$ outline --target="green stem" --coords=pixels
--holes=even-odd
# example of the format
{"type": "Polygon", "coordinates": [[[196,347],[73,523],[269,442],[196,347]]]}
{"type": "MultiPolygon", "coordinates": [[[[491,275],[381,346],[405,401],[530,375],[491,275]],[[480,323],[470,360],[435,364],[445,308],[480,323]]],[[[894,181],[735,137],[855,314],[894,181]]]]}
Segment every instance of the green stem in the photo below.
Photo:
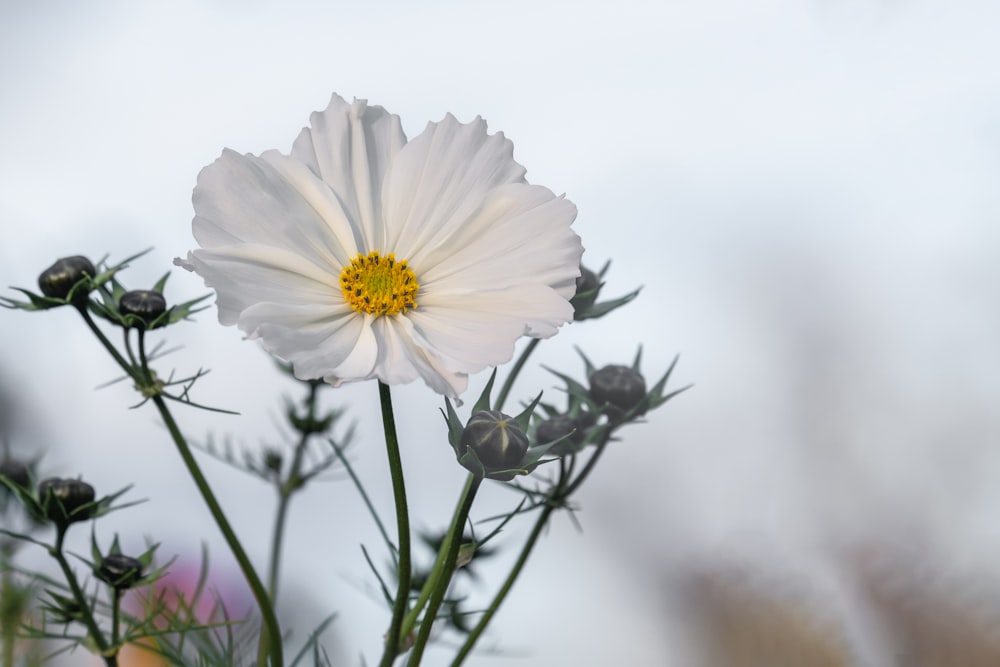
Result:
{"type": "Polygon", "coordinates": [[[23,621],[20,617],[21,607],[19,603],[16,607],[11,600],[15,595],[13,588],[14,582],[7,564],[7,555],[5,549],[0,554],[0,569],[2,569],[0,580],[0,615],[0,640],[3,644],[2,653],[2,666],[7,667],[14,667],[14,651],[15,629],[23,621]]]}
{"type": "Polygon", "coordinates": [[[494,405],[494,409],[500,411],[507,399],[514,382],[530,356],[538,345],[541,339],[533,338],[521,353],[505,380],[494,405]]]}
{"type": "Polygon", "coordinates": [[[283,657],[280,629],[268,594],[240,542],[228,521],[209,484],[197,463],[189,446],[179,429],[162,396],[157,395],[152,398],[175,444],[182,459],[240,568],[250,588],[262,615],[263,625],[261,636],[261,644],[270,656],[270,667],[283,667],[283,657]]]}
{"type": "Polygon", "coordinates": [[[398,584],[391,623],[385,639],[385,647],[379,667],[390,667],[401,650],[402,638],[400,631],[408,606],[412,573],[409,519],[402,466],[392,407],[390,388],[379,380],[378,385],[386,446],[392,482],[397,521],[398,545],[398,584]]]}
{"type": "Polygon", "coordinates": [[[138,370],[123,357],[98,327],[91,317],[86,309],[80,309],[79,311],[92,332],[124,371],[131,377],[138,382],[142,380],[137,375],[138,370]]]}
{"type": "Polygon", "coordinates": [[[570,481],[575,460],[568,466],[561,466],[560,478],[550,495],[549,500],[542,510],[511,571],[489,606],[468,636],[450,666],[459,667],[471,651],[512,588],[534,548],[541,533],[554,511],[565,506],[566,501],[579,487],[592,471],[611,438],[613,430],[609,429],[597,444],[595,452],[576,478],[570,481]]]}
{"type": "MultiPolygon", "coordinates": [[[[286,480],[278,486],[279,500],[272,535],[269,569],[268,590],[272,604],[276,601],[279,576],[282,545],[287,515],[291,497],[301,487],[300,470],[310,434],[309,430],[304,430],[294,452],[293,459],[286,480]]],[[[306,400],[307,410],[307,424],[312,424],[314,419],[316,400],[319,384],[311,382],[308,396],[306,400]]]]}
{"type": "Polygon", "coordinates": [[[117,588],[113,588],[112,593],[112,645],[117,645],[119,641],[120,609],[121,591],[117,588]]]}
{"type": "Polygon", "coordinates": [[[417,638],[407,664],[411,667],[417,667],[420,663],[439,609],[444,599],[454,574],[465,525],[474,500],[483,478],[469,473],[460,503],[456,510],[450,529],[441,547],[441,552],[446,555],[437,572],[436,582],[421,623],[417,638]]]}
{"type": "MultiPolygon", "coordinates": [[[[420,615],[437,586],[439,580],[445,571],[445,563],[454,535],[450,529],[442,541],[432,569],[413,607],[406,616],[403,623],[401,635],[408,636],[415,626],[420,615]]],[[[469,491],[469,486],[473,477],[471,473],[455,511],[457,517],[469,491]]],[[[454,519],[450,528],[454,528],[454,519]]]]}
{"type": "Polygon", "coordinates": [[[86,627],[95,645],[109,667],[117,667],[117,649],[114,654],[109,654],[109,646],[103,634],[98,627],[91,610],[90,605],[79,584],[63,552],[63,543],[68,526],[57,526],[56,542],[49,550],[50,555],[58,562],[82,616],[82,621],[86,627]]]}

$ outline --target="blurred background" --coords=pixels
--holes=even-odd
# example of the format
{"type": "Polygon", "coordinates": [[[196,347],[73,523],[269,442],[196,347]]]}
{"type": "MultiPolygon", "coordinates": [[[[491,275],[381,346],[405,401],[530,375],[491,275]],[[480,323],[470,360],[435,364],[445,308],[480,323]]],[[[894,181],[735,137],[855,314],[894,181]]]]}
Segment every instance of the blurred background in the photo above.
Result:
{"type": "MultiPolygon", "coordinates": [[[[646,377],[658,377],[679,353],[675,384],[696,386],[627,432],[579,494],[581,531],[559,516],[470,665],[654,665],[723,667],[843,665],[969,667],[1000,664],[1000,453],[1000,186],[1000,6],[988,0],[715,0],[365,3],[180,0],[173,2],[54,1],[0,5],[0,285],[34,288],[37,275],[59,257],[78,254],[117,260],[152,246],[122,277],[129,287],[148,287],[192,247],[190,195],[198,172],[227,146],[241,152],[286,151],[312,110],[325,108],[331,92],[370,100],[400,115],[409,137],[450,111],[466,122],[478,114],[511,138],[530,179],[574,200],[589,267],[613,260],[604,295],[614,296],[644,285],[638,301],[605,320],[572,325],[540,348],[534,360],[581,377],[576,344],[597,364],[628,362],[642,343],[646,377]]],[[[129,498],[149,501],[99,522],[105,544],[117,530],[124,549],[142,550],[147,535],[189,564],[210,544],[214,577],[233,580],[231,561],[163,429],[124,383],[96,391],[116,370],[71,312],[0,312],[0,385],[4,436],[16,456],[41,459],[46,474],[85,477],[102,495],[134,483],[129,498]]],[[[328,613],[340,614],[324,639],[336,665],[375,660],[386,617],[359,545],[379,553],[379,537],[351,485],[335,474],[293,501],[280,606],[299,641],[328,613]]],[[[194,389],[197,401],[242,412],[240,418],[180,409],[180,425],[196,439],[211,432],[252,450],[280,440],[281,398],[303,395],[257,346],[218,324],[213,307],[168,334],[182,349],[168,360],[181,373],[213,369],[194,389]]],[[[439,399],[415,384],[394,391],[416,529],[444,527],[464,477],[444,439],[439,399]]],[[[359,431],[352,457],[383,514],[391,507],[374,383],[327,392],[328,405],[348,406],[359,431]]],[[[206,457],[203,463],[249,549],[263,561],[275,497],[261,482],[206,457]]],[[[165,294],[173,303],[205,293],[200,278],[176,269],[165,294]]],[[[522,376],[519,399],[557,384],[536,363],[522,376]]],[[[475,513],[482,517],[511,505],[509,492],[491,487],[475,513]]],[[[523,534],[514,528],[503,540],[512,552],[523,534]]],[[[482,574],[496,583],[504,558],[482,574]]],[[[452,655],[443,649],[428,656],[433,665],[452,655]]],[[[22,554],[49,568],[40,550],[22,554]]]]}

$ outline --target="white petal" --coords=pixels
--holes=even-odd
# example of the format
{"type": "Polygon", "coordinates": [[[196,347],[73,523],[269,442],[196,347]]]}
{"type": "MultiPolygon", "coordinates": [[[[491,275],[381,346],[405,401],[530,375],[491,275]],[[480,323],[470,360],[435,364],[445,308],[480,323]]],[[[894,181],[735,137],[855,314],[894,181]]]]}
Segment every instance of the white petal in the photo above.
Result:
{"type": "Polygon", "coordinates": [[[251,307],[244,312],[239,321],[240,327],[261,339],[265,349],[292,364],[297,378],[314,379],[336,376],[342,381],[365,379],[371,377],[376,358],[377,346],[368,321],[345,305],[334,307],[314,305],[291,305],[283,303],[262,303],[251,307]]]}
{"type": "Polygon", "coordinates": [[[332,307],[343,303],[343,297],[339,283],[339,277],[317,268],[297,255],[284,249],[252,244],[192,251],[181,265],[200,274],[208,286],[216,290],[220,323],[227,325],[235,324],[242,312],[252,305],[263,302],[284,302],[294,304],[325,304],[332,307]]]}
{"type": "Polygon", "coordinates": [[[412,262],[461,228],[480,205],[484,196],[491,190],[506,183],[523,182],[525,169],[513,160],[513,144],[501,134],[487,135],[485,122],[480,117],[468,124],[462,124],[449,114],[439,123],[432,123],[397,154],[385,176],[382,199],[388,238],[387,250],[408,258],[412,262]]]}
{"type": "Polygon", "coordinates": [[[573,296],[583,249],[580,239],[570,227],[576,215],[576,207],[566,199],[556,197],[545,187],[522,184],[510,184],[494,190],[461,230],[446,241],[431,254],[411,261],[421,285],[421,294],[468,293],[507,289],[527,285],[546,285],[552,287],[566,300],[573,296]]]}
{"type": "Polygon", "coordinates": [[[443,359],[447,367],[453,370],[471,373],[509,361],[513,354],[515,341],[522,336],[548,337],[555,334],[559,326],[571,320],[573,316],[572,306],[560,295],[547,286],[533,285],[503,290],[426,298],[419,308],[407,315],[415,329],[417,339],[443,359]]]}
{"type": "Polygon", "coordinates": [[[367,245],[359,250],[385,249],[385,242],[381,211],[380,192],[385,173],[390,162],[406,143],[399,118],[378,106],[369,107],[365,100],[356,100],[351,104],[334,94],[326,110],[313,113],[310,118],[311,128],[304,128],[292,146],[291,157],[304,163],[332,189],[339,199],[347,215],[362,232],[367,245]]]}
{"type": "Polygon", "coordinates": [[[419,376],[436,392],[456,399],[466,389],[468,382],[468,374],[448,368],[440,357],[435,355],[432,349],[416,340],[414,328],[408,316],[381,317],[376,320],[375,327],[380,346],[379,361],[375,372],[380,380],[387,384],[398,384],[411,382],[419,376]]]}
{"type": "Polygon", "coordinates": [[[201,171],[192,197],[196,213],[193,223],[194,236],[202,247],[214,248],[242,243],[257,243],[296,252],[317,266],[343,266],[346,258],[356,253],[349,223],[333,198],[328,197],[319,211],[320,198],[314,193],[321,184],[306,170],[295,171],[282,165],[277,167],[267,159],[249,155],[241,155],[227,149],[218,160],[201,171]]]}

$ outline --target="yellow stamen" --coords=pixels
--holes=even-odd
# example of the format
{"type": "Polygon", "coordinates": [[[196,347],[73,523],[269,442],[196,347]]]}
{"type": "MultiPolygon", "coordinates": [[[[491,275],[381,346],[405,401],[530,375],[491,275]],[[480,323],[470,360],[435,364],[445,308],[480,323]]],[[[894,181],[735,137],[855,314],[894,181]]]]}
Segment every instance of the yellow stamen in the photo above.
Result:
{"type": "Polygon", "coordinates": [[[415,274],[408,266],[405,260],[397,262],[393,253],[383,258],[378,251],[373,251],[365,255],[359,253],[341,272],[340,278],[341,287],[346,301],[355,311],[375,315],[394,315],[417,307],[415,296],[419,288],[415,274]]]}

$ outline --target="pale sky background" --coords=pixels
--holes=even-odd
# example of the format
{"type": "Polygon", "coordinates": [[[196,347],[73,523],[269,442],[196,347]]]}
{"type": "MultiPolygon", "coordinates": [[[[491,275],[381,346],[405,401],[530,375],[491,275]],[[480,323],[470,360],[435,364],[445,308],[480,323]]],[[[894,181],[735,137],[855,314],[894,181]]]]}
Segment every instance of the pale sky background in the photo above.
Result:
{"type": "MultiPolygon", "coordinates": [[[[154,246],[123,278],[133,288],[150,284],[192,247],[190,194],[198,172],[228,146],[243,153],[288,148],[311,111],[325,107],[331,92],[370,100],[400,115],[409,137],[450,111],[466,122],[478,114],[511,138],[530,179],[574,200],[590,267],[613,259],[606,295],[645,285],[639,300],[613,318],[571,326],[540,348],[537,360],[579,376],[574,344],[599,364],[629,361],[640,342],[651,379],[680,354],[675,382],[697,386],[624,435],[580,495],[582,534],[558,517],[485,643],[509,650],[510,658],[476,656],[469,665],[694,665],[703,653],[689,630],[714,581],[735,577],[749,594],[780,588],[804,617],[849,638],[853,664],[885,665],[894,651],[871,618],[863,581],[883,562],[903,600],[929,588],[985,624],[1000,617],[995,598],[964,606],[964,591],[999,584],[1000,432],[1000,261],[1000,5],[986,0],[848,0],[595,2],[234,2],[5,2],[0,9],[0,285],[33,287],[38,273],[60,256],[119,257],[154,246]]],[[[94,392],[115,370],[70,311],[33,314],[0,311],[0,379],[20,410],[10,432],[16,452],[44,452],[47,472],[87,478],[103,494],[134,483],[130,496],[150,501],[99,523],[102,540],[119,530],[124,547],[142,549],[144,534],[164,543],[163,552],[193,557],[207,539],[221,568],[228,558],[152,409],[126,410],[135,397],[125,385],[94,392]]],[[[387,616],[372,595],[359,543],[378,551],[378,538],[348,483],[313,487],[294,502],[281,606],[313,623],[331,611],[341,614],[327,641],[343,665],[375,660],[387,616]]],[[[195,388],[198,399],[244,413],[237,419],[180,409],[176,414],[189,434],[228,433],[252,446],[275,437],[281,395],[298,390],[275,373],[267,356],[234,329],[218,326],[213,308],[167,336],[185,347],[170,360],[183,373],[205,365],[214,371],[195,388]]],[[[463,476],[444,440],[436,397],[417,384],[395,391],[416,527],[444,526],[463,476]]],[[[374,383],[327,393],[333,404],[350,406],[360,428],[355,460],[388,518],[390,505],[374,383]]],[[[205,460],[249,549],[263,558],[274,498],[260,483],[205,460]]],[[[177,269],[166,292],[174,302],[205,293],[200,279],[177,269]]],[[[521,398],[556,384],[537,365],[523,376],[521,398]]],[[[511,494],[491,488],[477,516],[509,505],[511,494]]]]}

